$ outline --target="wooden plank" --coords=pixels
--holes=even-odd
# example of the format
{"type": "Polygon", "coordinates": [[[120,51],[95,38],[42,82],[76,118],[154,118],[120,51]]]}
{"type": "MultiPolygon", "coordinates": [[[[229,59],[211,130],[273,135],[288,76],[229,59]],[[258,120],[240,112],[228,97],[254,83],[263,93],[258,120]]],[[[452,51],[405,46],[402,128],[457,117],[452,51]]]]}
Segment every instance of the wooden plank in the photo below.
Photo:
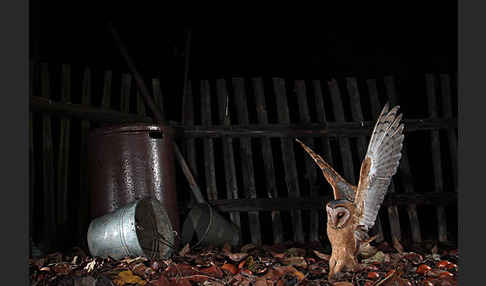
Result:
{"type": "Polygon", "coordinates": [[[157,78],[153,78],[155,79],[152,79],[152,85],[154,100],[157,107],[159,107],[162,112],[163,117],[165,113],[163,111],[165,110],[164,108],[163,99],[160,82],[161,81],[157,78]]]}
{"type": "MultiPolygon", "coordinates": [[[[257,198],[254,176],[253,157],[251,146],[251,138],[240,138],[240,148],[241,152],[243,184],[244,190],[247,198],[257,198]]],[[[242,124],[249,124],[249,119],[244,78],[233,78],[232,83],[234,91],[234,97],[238,121],[242,124]]],[[[248,212],[252,244],[253,243],[259,245],[262,243],[260,221],[258,212],[248,212]]]]}
{"type": "MultiPolygon", "coordinates": [[[[285,211],[290,211],[298,209],[317,210],[322,208],[323,203],[326,203],[333,199],[331,194],[326,196],[299,198],[270,198],[242,199],[220,200],[212,201],[211,205],[215,207],[218,211],[225,212],[265,211],[270,211],[274,210],[285,211]]],[[[387,207],[392,205],[403,206],[411,204],[429,206],[435,206],[439,205],[444,206],[457,204],[457,192],[451,192],[439,193],[435,192],[428,192],[423,194],[413,193],[388,193],[383,202],[383,206],[387,207]]]]}
{"type": "MultiPolygon", "coordinates": [[[[444,191],[443,184],[442,162],[441,159],[440,146],[439,131],[431,131],[431,148],[433,167],[433,173],[434,179],[435,191],[440,193],[444,191]]],[[[432,74],[426,74],[425,78],[426,80],[426,91],[428,103],[428,111],[431,118],[437,118],[438,116],[437,106],[436,99],[436,92],[435,79],[432,74]]],[[[438,205],[437,209],[438,225],[438,238],[440,242],[447,242],[447,226],[446,215],[444,207],[438,205]]]]}
{"type": "MultiPolygon", "coordinates": [[[[194,126],[194,101],[192,91],[192,86],[191,81],[188,81],[185,89],[184,100],[185,105],[183,107],[183,126],[191,127],[194,126]]],[[[196,162],[196,158],[195,139],[191,138],[185,139],[185,157],[191,172],[196,181],[198,177],[198,171],[196,162]]]]}
{"type": "Polygon", "coordinates": [[[145,104],[139,90],[137,88],[136,93],[136,104],[137,114],[144,116],[146,115],[146,111],[145,104]]]}
{"type": "MultiPolygon", "coordinates": [[[[294,145],[294,141],[289,138],[282,138],[281,140],[282,158],[284,166],[286,184],[289,197],[294,198],[299,198],[301,194],[299,189],[298,178],[295,162],[294,145]]],[[[286,124],[290,124],[290,117],[288,107],[285,85],[285,81],[280,78],[273,78],[273,86],[276,100],[277,108],[278,122],[286,124]]],[[[293,239],[297,242],[303,242],[304,238],[302,221],[301,210],[293,210],[291,213],[293,229],[293,239]]]]}
{"type": "MultiPolygon", "coordinates": [[[[66,224],[68,217],[67,205],[68,201],[68,196],[69,162],[70,136],[70,126],[71,124],[70,119],[62,118],[60,121],[60,136],[58,156],[57,171],[57,209],[58,207],[57,220],[57,224],[66,224]]],[[[61,68],[61,102],[70,102],[71,98],[71,69],[69,65],[63,64],[61,68]]]]}
{"type": "MultiPolygon", "coordinates": [[[[87,231],[89,214],[87,206],[89,205],[88,168],[87,162],[88,152],[88,138],[90,127],[90,120],[81,120],[80,147],[80,189],[79,193],[78,216],[78,233],[84,242],[84,235],[87,231]]],[[[85,68],[82,81],[82,86],[81,103],[85,105],[90,105],[92,94],[92,77],[90,68],[85,68]]]]}
{"type": "MultiPolygon", "coordinates": [[[[42,123],[43,127],[42,132],[42,148],[43,146],[42,161],[43,189],[43,242],[47,249],[51,249],[56,243],[55,204],[56,198],[55,199],[54,178],[54,157],[52,133],[52,124],[50,115],[46,114],[42,116],[42,123]]],[[[50,96],[50,81],[49,68],[47,63],[41,63],[41,96],[48,99],[50,96]]]]}
{"type": "MultiPolygon", "coordinates": [[[[238,191],[236,170],[234,156],[233,139],[229,137],[223,137],[222,141],[224,168],[227,196],[228,199],[238,199],[238,191]]],[[[216,92],[218,100],[218,120],[225,125],[230,126],[231,122],[230,116],[226,117],[226,112],[227,102],[229,99],[229,94],[227,88],[225,79],[218,79],[216,82],[216,92]]],[[[241,220],[239,212],[230,212],[230,218],[233,223],[241,229],[241,220]]]]}
{"type": "Polygon", "coordinates": [[[149,123],[153,122],[152,117],[143,116],[112,110],[113,109],[94,107],[89,105],[79,104],[69,104],[57,102],[34,96],[30,98],[30,110],[34,112],[41,112],[45,114],[51,114],[60,117],[69,117],[82,119],[101,122],[111,122],[115,123],[128,122],[144,122],[149,123]]]}
{"type": "MultiPolygon", "coordinates": [[[[398,171],[399,171],[402,178],[402,185],[406,193],[414,193],[413,178],[408,157],[406,144],[404,144],[402,151],[402,156],[400,162],[398,171]]],[[[419,244],[422,240],[421,236],[420,223],[416,206],[412,204],[407,207],[407,212],[410,223],[411,229],[412,241],[419,244]]],[[[385,77],[386,95],[392,105],[398,105],[398,96],[394,80],[392,76],[385,77]]],[[[370,88],[370,95],[372,99],[372,113],[378,115],[381,111],[379,105],[378,94],[376,90],[376,82],[369,82],[368,85],[370,88]]]]}
{"type": "MultiPolygon", "coordinates": [[[[363,122],[364,118],[362,110],[361,101],[360,103],[361,98],[358,87],[357,82],[355,78],[347,77],[346,82],[347,90],[350,98],[350,102],[351,110],[352,120],[358,122],[363,122]]],[[[401,240],[400,224],[398,214],[398,210],[395,206],[388,207],[388,212],[390,223],[392,238],[398,241],[402,241],[401,240]]],[[[368,141],[366,136],[362,136],[357,138],[357,149],[360,160],[363,160],[366,154],[368,145],[368,141]]],[[[380,242],[384,240],[383,229],[381,220],[379,216],[377,216],[374,227],[374,230],[377,236],[376,241],[380,242]]],[[[390,189],[391,192],[394,192],[394,187],[392,182],[390,189]]],[[[378,119],[375,116],[374,120],[378,119]]],[[[378,116],[379,114],[375,115],[378,116]]]]}
{"type": "MultiPolygon", "coordinates": [[[[302,123],[307,124],[311,122],[311,119],[307,99],[307,93],[305,84],[305,80],[295,80],[295,89],[298,101],[299,113],[299,118],[302,123]]],[[[303,154],[305,159],[305,176],[304,176],[308,183],[309,195],[314,197],[318,195],[318,190],[319,186],[317,181],[317,177],[316,166],[312,158],[306,154],[303,154]]],[[[318,233],[319,227],[319,212],[313,210],[310,214],[309,241],[318,241],[319,239],[318,233]]],[[[304,138],[303,141],[306,145],[315,150],[314,143],[312,138],[304,138]]]]}
{"type": "MultiPolygon", "coordinates": [[[[356,180],[354,173],[353,161],[351,151],[351,147],[350,142],[348,138],[338,138],[339,149],[342,158],[343,168],[343,172],[342,176],[351,184],[355,184],[356,180]]],[[[335,121],[341,123],[346,121],[344,111],[341,94],[339,88],[337,81],[333,79],[328,82],[333,108],[333,112],[335,121]]]]}
{"type": "Polygon", "coordinates": [[[101,106],[105,108],[110,108],[111,106],[112,83],[112,71],[108,70],[104,72],[104,79],[102,97],[101,106]]]}
{"type": "MultiPolygon", "coordinates": [[[[323,97],[322,89],[320,80],[313,80],[312,83],[314,96],[317,121],[318,122],[326,126],[327,126],[327,120],[324,102],[323,97]]],[[[333,164],[333,160],[331,147],[329,137],[325,135],[321,136],[322,144],[322,153],[326,161],[332,166],[333,164]]]]}
{"type": "MultiPolygon", "coordinates": [[[[276,184],[274,161],[270,139],[268,138],[261,138],[263,162],[265,171],[265,176],[266,190],[269,198],[277,198],[278,194],[276,184]]],[[[268,119],[264,94],[264,87],[262,78],[252,78],[252,84],[254,93],[258,123],[263,124],[268,124],[268,119]]],[[[273,236],[273,242],[277,244],[284,242],[283,231],[283,226],[280,211],[276,210],[271,212],[273,236]]]]}
{"type": "Polygon", "coordinates": [[[121,91],[120,106],[120,110],[123,112],[129,113],[130,111],[130,96],[132,76],[129,74],[122,74],[121,83],[121,91]]]}
{"type": "MultiPolygon", "coordinates": [[[[442,102],[442,112],[443,110],[442,118],[452,118],[453,116],[452,108],[451,85],[450,78],[448,74],[441,74],[440,77],[441,86],[442,102]]],[[[451,129],[447,131],[448,145],[450,154],[451,162],[452,177],[454,186],[454,191],[457,191],[457,138],[455,130],[451,129]]]]}
{"type": "MultiPolygon", "coordinates": [[[[204,162],[206,182],[206,190],[207,196],[209,201],[218,199],[217,194],[216,176],[214,156],[214,152],[213,139],[209,138],[203,138],[204,158],[204,162]]],[[[208,126],[212,126],[211,98],[209,82],[208,80],[202,80],[200,84],[201,104],[201,121],[203,125],[208,126]]]]}

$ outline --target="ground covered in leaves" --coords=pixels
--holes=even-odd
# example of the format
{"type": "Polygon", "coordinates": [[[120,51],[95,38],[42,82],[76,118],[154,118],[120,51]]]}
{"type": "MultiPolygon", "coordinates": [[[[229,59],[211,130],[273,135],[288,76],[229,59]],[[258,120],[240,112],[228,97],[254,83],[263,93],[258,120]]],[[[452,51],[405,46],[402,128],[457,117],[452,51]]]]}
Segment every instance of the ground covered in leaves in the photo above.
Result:
{"type": "Polygon", "coordinates": [[[363,269],[354,273],[345,272],[334,282],[328,282],[328,264],[331,250],[322,248],[319,244],[313,245],[303,245],[288,244],[258,247],[250,244],[236,248],[226,245],[220,248],[208,247],[197,249],[190,249],[189,244],[168,260],[150,260],[144,257],[128,258],[119,260],[88,257],[82,250],[77,248],[66,254],[54,253],[42,258],[31,259],[29,263],[31,285],[121,286],[138,285],[155,286],[178,285],[182,286],[199,285],[327,285],[341,286],[352,285],[366,286],[419,285],[456,285],[458,272],[458,252],[454,249],[439,249],[435,246],[427,250],[423,248],[405,252],[398,242],[391,246],[385,242],[375,245],[367,245],[360,259],[363,269]]]}

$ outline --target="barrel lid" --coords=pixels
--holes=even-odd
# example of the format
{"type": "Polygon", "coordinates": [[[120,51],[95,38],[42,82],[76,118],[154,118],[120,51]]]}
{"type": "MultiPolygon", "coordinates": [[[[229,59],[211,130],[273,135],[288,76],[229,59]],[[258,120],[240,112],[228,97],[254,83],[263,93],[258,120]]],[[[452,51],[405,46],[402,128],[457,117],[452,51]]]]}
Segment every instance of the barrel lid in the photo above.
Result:
{"type": "Polygon", "coordinates": [[[163,124],[143,123],[123,123],[125,124],[120,124],[107,126],[94,129],[90,132],[89,136],[96,136],[113,134],[118,133],[130,133],[134,132],[135,133],[144,132],[159,131],[168,134],[173,134],[175,130],[171,127],[163,124]]]}

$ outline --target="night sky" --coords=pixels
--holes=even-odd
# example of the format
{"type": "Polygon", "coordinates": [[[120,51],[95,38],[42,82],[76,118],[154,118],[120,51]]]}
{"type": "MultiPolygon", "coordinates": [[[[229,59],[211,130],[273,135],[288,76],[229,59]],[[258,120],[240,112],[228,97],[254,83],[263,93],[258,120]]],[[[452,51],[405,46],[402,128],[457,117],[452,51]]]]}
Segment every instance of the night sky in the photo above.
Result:
{"type": "MultiPolygon", "coordinates": [[[[299,78],[338,76],[349,74],[371,76],[386,74],[403,74],[431,72],[453,72],[457,70],[457,3],[453,1],[430,1],[422,2],[396,1],[381,4],[350,2],[340,6],[334,3],[322,2],[322,7],[312,6],[297,7],[286,14],[276,10],[257,13],[251,10],[240,11],[240,6],[229,6],[226,10],[210,12],[193,8],[188,4],[182,9],[152,5],[141,2],[114,3],[103,1],[96,2],[46,1],[32,0],[31,5],[31,54],[37,59],[53,62],[78,63],[117,69],[127,69],[106,29],[107,20],[112,20],[143,74],[183,73],[184,27],[192,27],[191,76],[201,78],[241,75],[246,76],[285,76],[299,78]]],[[[259,11],[262,7],[255,6],[254,10],[259,11]]]]}

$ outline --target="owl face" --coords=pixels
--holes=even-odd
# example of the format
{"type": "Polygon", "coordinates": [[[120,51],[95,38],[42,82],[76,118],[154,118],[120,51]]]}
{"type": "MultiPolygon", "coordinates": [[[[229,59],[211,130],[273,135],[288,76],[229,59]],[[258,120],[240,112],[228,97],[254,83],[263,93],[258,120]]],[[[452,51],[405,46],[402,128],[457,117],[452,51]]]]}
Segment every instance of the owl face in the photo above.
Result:
{"type": "Polygon", "coordinates": [[[326,208],[328,222],[328,226],[335,229],[341,229],[347,225],[350,220],[351,214],[351,210],[352,202],[345,200],[334,200],[327,203],[326,208]]]}

